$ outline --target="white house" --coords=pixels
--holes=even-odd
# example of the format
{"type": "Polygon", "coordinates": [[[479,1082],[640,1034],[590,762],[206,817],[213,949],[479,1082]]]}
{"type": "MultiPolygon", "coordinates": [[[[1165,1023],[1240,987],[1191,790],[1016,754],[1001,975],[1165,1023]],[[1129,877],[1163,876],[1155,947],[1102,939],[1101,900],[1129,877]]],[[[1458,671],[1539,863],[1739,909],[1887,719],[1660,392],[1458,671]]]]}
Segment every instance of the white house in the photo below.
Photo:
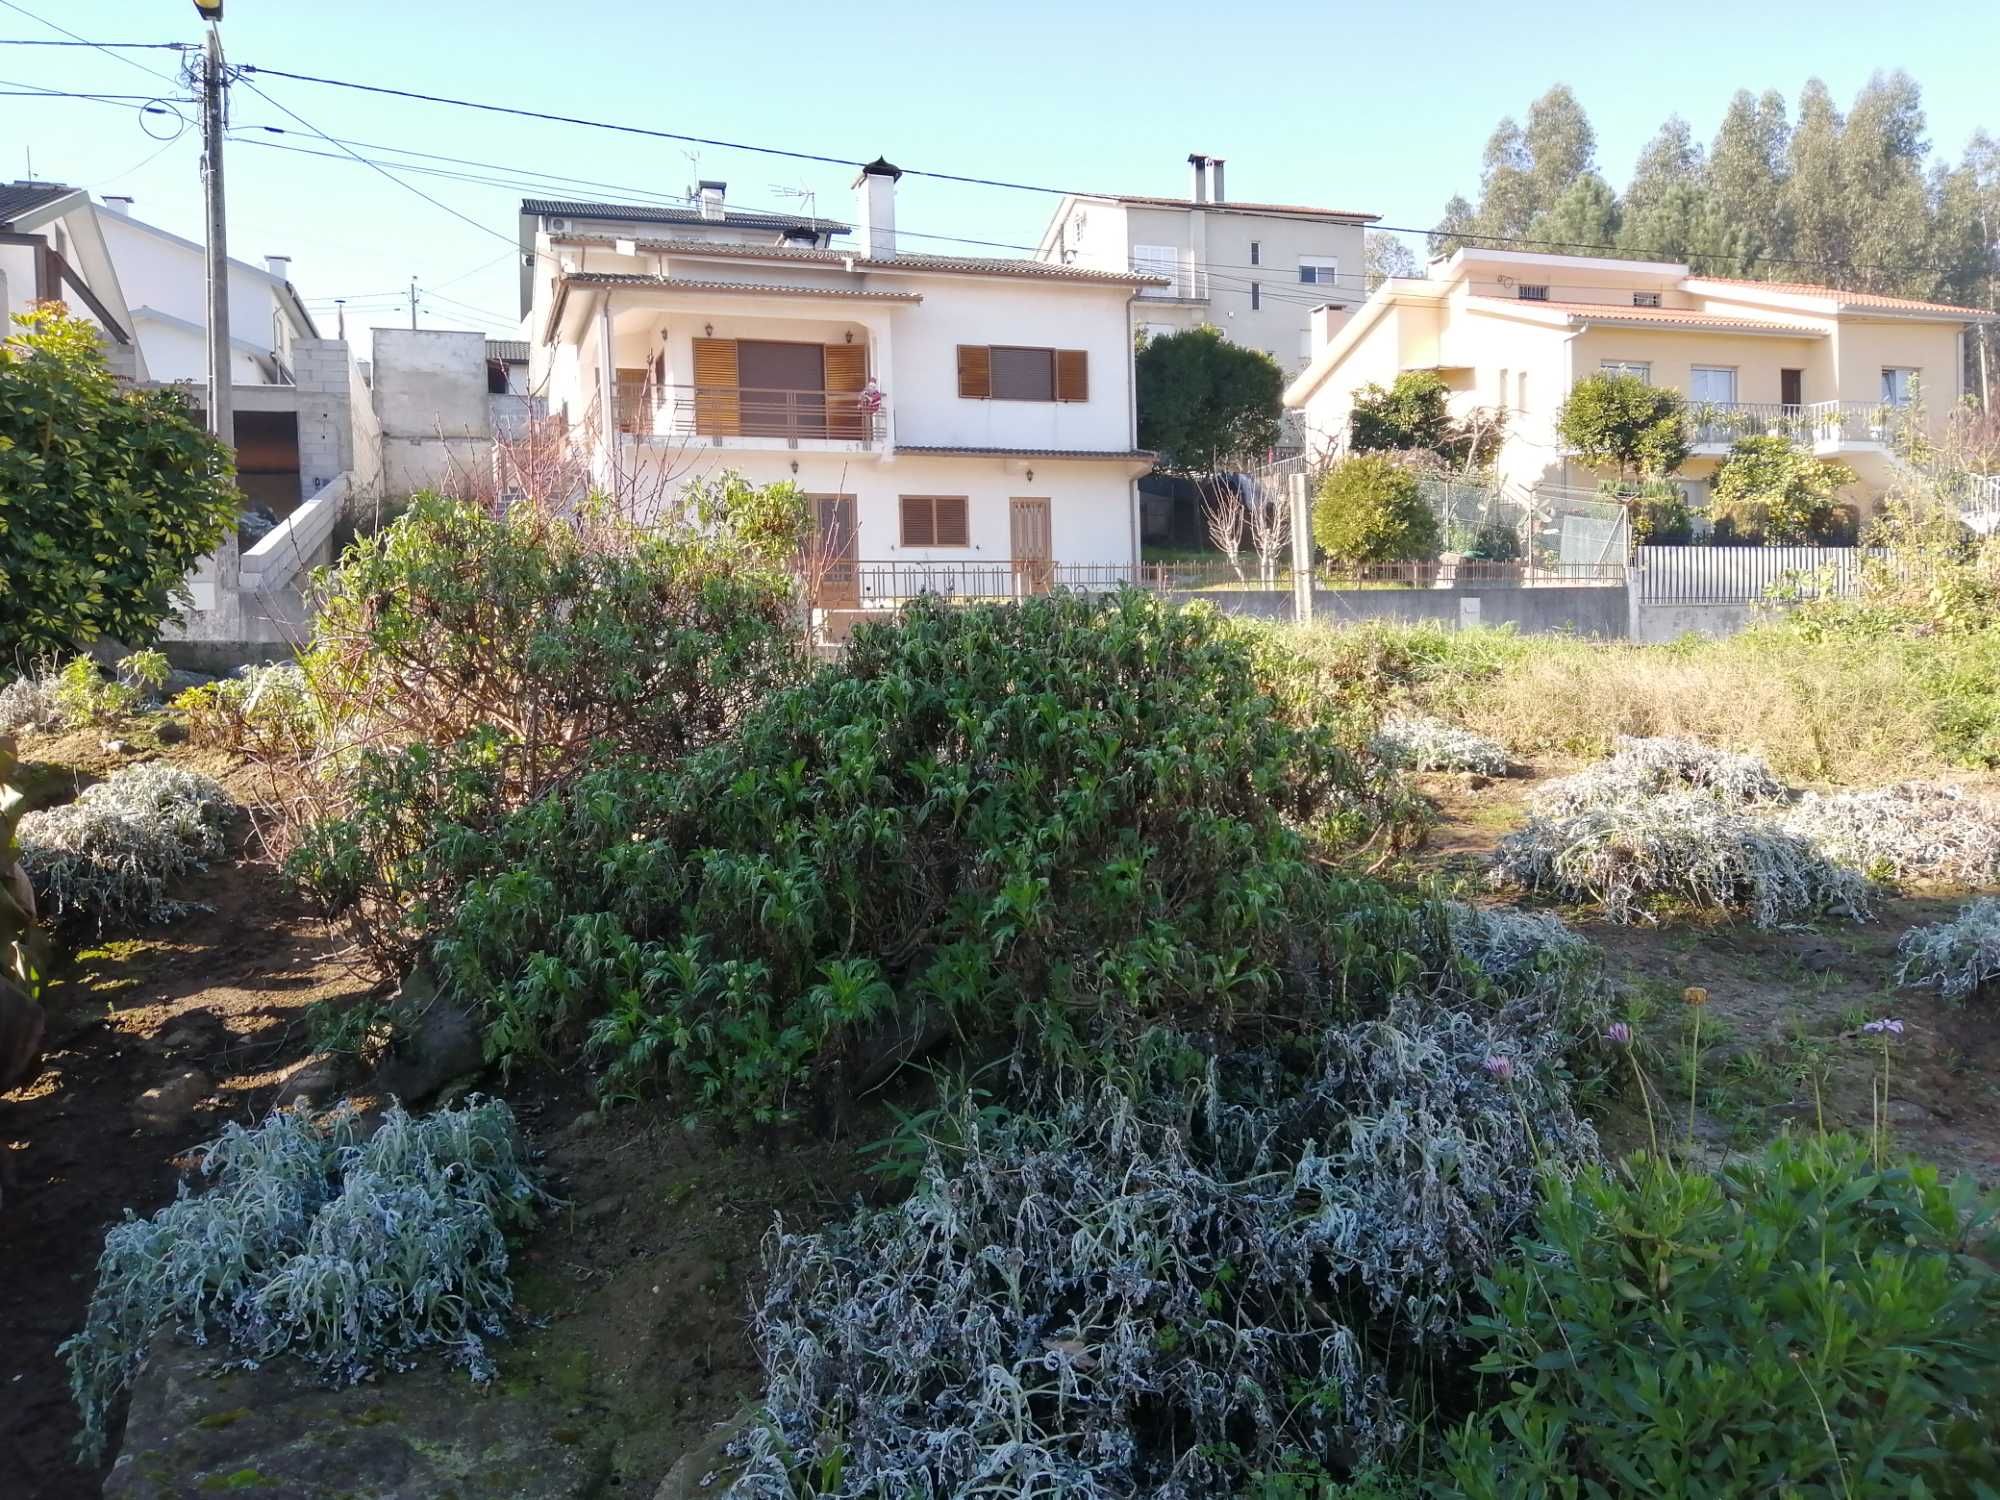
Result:
{"type": "Polygon", "coordinates": [[[49,182],[19,181],[0,187],[0,309],[9,321],[0,333],[12,332],[11,318],[44,301],[65,301],[74,315],[100,328],[112,370],[129,379],[144,380],[149,373],[97,208],[84,190],[49,182]]]}
{"type": "MultiPolygon", "coordinates": [[[[130,197],[104,197],[99,221],[143,351],[151,380],[207,382],[207,301],[205,246],[133,217],[130,197]]],[[[232,385],[292,385],[298,342],[320,338],[312,319],[289,279],[289,256],[270,255],[262,267],[232,258],[228,261],[232,385]]]]}
{"type": "Polygon", "coordinates": [[[846,226],[732,213],[715,183],[701,214],[650,221],[651,209],[532,202],[531,283],[525,297],[533,390],[594,447],[602,483],[639,497],[733,468],[755,483],[794,482],[815,498],[827,551],[834,556],[820,602],[834,610],[883,606],[922,591],[1008,596],[1064,583],[1108,583],[1131,578],[1138,558],[1134,481],[1152,466],[1136,442],[1129,304],[1156,280],[1119,268],[906,253],[896,241],[897,168],[878,159],[856,178],[859,245],[830,248],[846,226]]]}
{"type": "Polygon", "coordinates": [[[1365,231],[1378,215],[1345,210],[1232,200],[1226,196],[1225,161],[1196,153],[1188,158],[1192,178],[1189,198],[1118,194],[1067,195],[1060,200],[1038,246],[1039,258],[1060,265],[1128,270],[1156,275],[1161,281],[1143,290],[1135,306],[1136,331],[1147,336],[1211,323],[1236,343],[1265,351],[1289,371],[1301,368],[1311,356],[1309,309],[1330,300],[1360,300],[1365,282],[1365,231]]]}

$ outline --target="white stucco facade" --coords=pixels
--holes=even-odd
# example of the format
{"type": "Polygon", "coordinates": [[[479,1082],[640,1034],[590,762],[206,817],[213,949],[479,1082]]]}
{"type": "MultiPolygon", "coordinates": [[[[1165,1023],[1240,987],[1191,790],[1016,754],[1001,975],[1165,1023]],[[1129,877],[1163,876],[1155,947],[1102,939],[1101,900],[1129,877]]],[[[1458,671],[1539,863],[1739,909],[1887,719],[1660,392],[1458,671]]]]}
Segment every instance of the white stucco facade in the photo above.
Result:
{"type": "Polygon", "coordinates": [[[1129,304],[1144,282],[1124,272],[898,253],[894,240],[894,179],[884,171],[860,184],[859,246],[835,251],[767,235],[763,244],[685,238],[677,226],[603,234],[579,214],[562,214],[563,231],[537,230],[528,320],[531,390],[597,448],[611,482],[641,497],[732,469],[757,484],[792,482],[812,496],[850,497],[853,535],[840,540],[862,575],[861,605],[896,592],[919,566],[939,566],[990,585],[1015,563],[1018,539],[1067,582],[1066,569],[1132,570],[1138,561],[1134,480],[1152,464],[1136,447],[1129,304]],[[947,497],[966,522],[948,545],[913,545],[905,522],[907,497],[947,497]],[[789,361],[808,373],[796,379],[751,373],[755,359],[789,361]]]}

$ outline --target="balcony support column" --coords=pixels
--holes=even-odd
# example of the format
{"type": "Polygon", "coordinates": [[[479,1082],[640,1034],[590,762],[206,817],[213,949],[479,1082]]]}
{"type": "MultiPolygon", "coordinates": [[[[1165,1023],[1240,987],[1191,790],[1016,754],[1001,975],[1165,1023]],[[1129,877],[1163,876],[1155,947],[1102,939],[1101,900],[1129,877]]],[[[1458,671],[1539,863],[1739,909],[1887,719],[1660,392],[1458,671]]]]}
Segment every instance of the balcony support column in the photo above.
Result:
{"type": "Polygon", "coordinates": [[[893,461],[897,444],[895,392],[891,324],[887,313],[868,312],[863,314],[859,320],[867,331],[870,375],[885,395],[881,417],[881,454],[884,462],[893,461]]]}

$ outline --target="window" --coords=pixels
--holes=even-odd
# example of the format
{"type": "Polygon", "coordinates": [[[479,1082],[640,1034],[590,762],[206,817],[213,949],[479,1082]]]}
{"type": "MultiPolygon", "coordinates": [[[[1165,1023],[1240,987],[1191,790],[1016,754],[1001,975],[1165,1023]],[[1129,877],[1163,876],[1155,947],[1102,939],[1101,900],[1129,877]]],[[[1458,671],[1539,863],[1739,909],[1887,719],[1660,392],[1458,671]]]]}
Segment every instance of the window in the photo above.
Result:
{"type": "Polygon", "coordinates": [[[1737,399],[1737,370],[1731,367],[1714,367],[1694,366],[1691,370],[1689,396],[1694,402],[1709,404],[1734,404],[1737,399]]]}
{"type": "Polygon", "coordinates": [[[1259,241],[1253,240],[1249,242],[1249,264],[1254,267],[1261,265],[1260,254],[1261,249],[1259,241]]]}
{"type": "Polygon", "coordinates": [[[1170,284],[1164,287],[1146,287],[1141,289],[1140,295],[1171,297],[1184,295],[1182,279],[1179,273],[1179,251],[1173,246],[1135,244],[1131,251],[1131,269],[1135,274],[1164,277],[1170,284]]]}
{"type": "Polygon", "coordinates": [[[1299,258],[1299,281],[1303,284],[1315,284],[1332,285],[1337,281],[1338,261],[1333,257],[1303,256],[1299,258]]]}
{"type": "Polygon", "coordinates": [[[1629,376],[1649,385],[1651,381],[1651,369],[1650,362],[1606,360],[1601,362],[1601,372],[1606,375],[1616,376],[1620,375],[1629,376]]]}
{"type": "Polygon", "coordinates": [[[900,496],[901,544],[906,547],[964,547],[969,546],[968,501],[966,496],[907,496],[900,496]]]}
{"type": "Polygon", "coordinates": [[[1261,306],[1261,289],[1259,283],[1252,282],[1250,286],[1250,304],[1251,310],[1259,310],[1261,306]]]}
{"type": "Polygon", "coordinates": [[[958,345],[957,353],[960,398],[1033,401],[1083,401],[1088,399],[1088,351],[1031,347],[958,345]]]}
{"type": "Polygon", "coordinates": [[[1919,369],[1907,367],[1883,367],[1881,374],[1881,401],[1886,404],[1901,406],[1911,404],[1914,400],[1921,373],[1919,369]]]}
{"type": "Polygon", "coordinates": [[[1635,291],[1632,295],[1632,306],[1643,308],[1658,308],[1662,306],[1661,294],[1657,292],[1635,291]]]}
{"type": "Polygon", "coordinates": [[[1545,284],[1528,284],[1524,283],[1517,286],[1517,295],[1519,300],[1536,301],[1549,301],[1549,286],[1545,284]]]}

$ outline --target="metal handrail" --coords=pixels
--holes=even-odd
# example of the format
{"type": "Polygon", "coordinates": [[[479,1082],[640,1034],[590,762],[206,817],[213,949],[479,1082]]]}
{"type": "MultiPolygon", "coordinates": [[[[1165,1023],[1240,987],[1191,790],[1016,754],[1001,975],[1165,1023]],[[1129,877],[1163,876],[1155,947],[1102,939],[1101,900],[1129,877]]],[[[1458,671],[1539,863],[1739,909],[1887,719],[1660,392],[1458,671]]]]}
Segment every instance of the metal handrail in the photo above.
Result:
{"type": "Polygon", "coordinates": [[[1833,400],[1798,404],[1754,402],[1694,403],[1688,411],[1689,441],[1697,445],[1724,445],[1751,436],[1779,436],[1804,444],[1835,442],[1900,442],[1918,416],[1915,406],[1892,402],[1858,402],[1833,400]]]}
{"type": "Polygon", "coordinates": [[[721,385],[647,382],[621,384],[617,393],[617,423],[619,432],[636,437],[761,437],[864,442],[878,442],[885,433],[881,394],[721,385]]]}

